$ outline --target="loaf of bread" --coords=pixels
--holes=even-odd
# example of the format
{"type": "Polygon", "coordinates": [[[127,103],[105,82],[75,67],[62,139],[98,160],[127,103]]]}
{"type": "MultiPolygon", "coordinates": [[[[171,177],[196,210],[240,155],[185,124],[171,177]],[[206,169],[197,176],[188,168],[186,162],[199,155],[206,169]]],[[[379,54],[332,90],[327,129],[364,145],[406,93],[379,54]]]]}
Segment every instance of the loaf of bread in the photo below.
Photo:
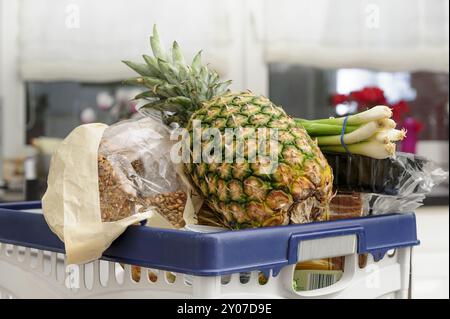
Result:
{"type": "Polygon", "coordinates": [[[187,197],[185,192],[181,190],[159,194],[149,195],[143,194],[136,185],[139,179],[143,179],[145,170],[141,161],[137,160],[133,161],[127,169],[127,163],[120,163],[119,167],[111,163],[117,162],[117,158],[110,160],[101,154],[98,158],[98,172],[100,203],[102,221],[107,222],[116,221],[127,217],[137,212],[141,212],[153,207],[170,222],[175,228],[181,228],[185,225],[183,217],[184,208],[186,203],[187,197]]]}
{"type": "Polygon", "coordinates": [[[175,227],[180,228],[184,226],[183,213],[187,198],[182,184],[170,158],[170,151],[172,144],[167,129],[160,123],[148,118],[137,119],[137,120],[122,121],[108,127],[104,132],[98,150],[98,182],[101,217],[103,222],[111,222],[123,219],[136,213],[145,211],[151,208],[155,209],[175,227]]]}
{"type": "Polygon", "coordinates": [[[363,201],[361,193],[349,192],[350,193],[342,192],[338,192],[333,198],[330,203],[330,220],[334,220],[341,219],[361,217],[363,216],[363,201]]]}

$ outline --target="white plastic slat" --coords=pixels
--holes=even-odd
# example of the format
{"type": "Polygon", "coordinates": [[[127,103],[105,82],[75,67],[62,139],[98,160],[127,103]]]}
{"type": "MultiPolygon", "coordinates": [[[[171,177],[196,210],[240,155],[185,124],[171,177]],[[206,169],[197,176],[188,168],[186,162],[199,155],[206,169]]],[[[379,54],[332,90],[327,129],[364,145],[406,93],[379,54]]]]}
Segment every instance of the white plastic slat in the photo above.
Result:
{"type": "Polygon", "coordinates": [[[26,265],[30,266],[31,264],[31,249],[28,247],[26,247],[24,252],[24,256],[23,263],[26,265]]]}
{"type": "Polygon", "coordinates": [[[35,267],[38,272],[44,272],[44,251],[40,250],[38,250],[37,253],[36,263],[35,267]]]}
{"type": "Polygon", "coordinates": [[[12,251],[11,256],[14,260],[18,260],[19,256],[19,250],[18,246],[14,245],[12,245],[12,251]]]}
{"type": "MultiPolygon", "coordinates": [[[[292,274],[294,265],[284,268],[291,268],[291,271],[283,271],[276,277],[271,276],[265,285],[259,285],[259,271],[253,271],[247,284],[241,283],[242,274],[236,273],[230,276],[230,283],[221,285],[221,276],[188,276],[176,272],[176,280],[171,284],[166,278],[166,272],[145,268],[141,269],[141,278],[138,284],[132,281],[131,265],[117,266],[112,261],[102,266],[99,261],[94,262],[85,269],[86,265],[75,266],[77,283],[72,289],[65,285],[65,290],[55,283],[56,274],[59,258],[58,254],[25,248],[23,252],[24,260],[17,260],[17,247],[10,246],[10,256],[0,255],[0,291],[4,287],[18,288],[10,293],[2,292],[2,298],[8,298],[21,295],[32,287],[45,287],[45,289],[35,289],[38,298],[46,297],[79,298],[106,297],[111,296],[115,298],[158,297],[169,298],[173,297],[226,298],[232,297],[245,298],[267,297],[272,298],[288,297],[293,298],[370,298],[386,296],[406,297],[405,292],[409,286],[409,263],[411,255],[404,252],[405,248],[399,249],[395,258],[386,258],[375,263],[369,254],[366,268],[360,270],[357,264],[356,239],[354,235],[335,237],[330,241],[326,238],[318,240],[302,241],[298,248],[299,257],[304,260],[341,255],[347,255],[344,276],[338,283],[327,288],[301,294],[292,292],[292,274]],[[148,271],[156,272],[158,277],[156,283],[149,280],[148,271]],[[51,265],[50,276],[42,276],[45,261],[45,269],[51,265]],[[124,275],[124,285],[119,285],[116,274],[124,275]],[[32,269],[31,264],[35,250],[37,255],[36,265],[32,269]],[[20,287],[8,286],[8,279],[10,283],[20,282],[20,287]],[[92,288],[87,290],[86,279],[92,283],[92,288]],[[100,280],[107,276],[107,284],[100,280]],[[191,285],[187,285],[185,278],[189,279],[191,285]],[[48,280],[48,285],[41,285],[48,280]],[[369,283],[372,289],[367,290],[369,283]],[[378,275],[380,280],[374,280],[378,275]],[[26,272],[31,275],[25,277],[26,272]],[[27,278],[26,282],[20,279],[27,278]],[[14,279],[16,272],[18,277],[14,279]]],[[[6,245],[1,245],[0,249],[4,251],[6,245]]]]}
{"type": "Polygon", "coordinates": [[[147,268],[141,267],[141,273],[138,284],[141,286],[147,286],[147,285],[152,282],[149,279],[149,269],[147,268]]]}
{"type": "Polygon", "coordinates": [[[100,262],[101,261],[97,260],[93,262],[93,284],[92,289],[94,290],[102,288],[100,276],[100,262]]]}
{"type": "Polygon", "coordinates": [[[119,285],[117,278],[116,270],[116,266],[114,262],[108,262],[108,276],[107,287],[112,288],[118,287],[119,285]]]}
{"type": "Polygon", "coordinates": [[[125,264],[124,267],[124,271],[123,284],[125,284],[134,283],[133,278],[132,280],[131,265],[125,264]]]}
{"type": "Polygon", "coordinates": [[[57,273],[57,253],[55,252],[51,252],[50,257],[50,277],[56,281],[58,280],[57,273]]]}
{"type": "Polygon", "coordinates": [[[87,289],[86,279],[85,264],[82,264],[78,266],[79,276],[79,289],[87,289]]]}
{"type": "Polygon", "coordinates": [[[305,261],[323,258],[333,257],[344,256],[356,253],[357,238],[356,235],[343,235],[345,236],[332,237],[328,237],[319,239],[305,240],[300,242],[298,246],[298,261],[305,261]]]}

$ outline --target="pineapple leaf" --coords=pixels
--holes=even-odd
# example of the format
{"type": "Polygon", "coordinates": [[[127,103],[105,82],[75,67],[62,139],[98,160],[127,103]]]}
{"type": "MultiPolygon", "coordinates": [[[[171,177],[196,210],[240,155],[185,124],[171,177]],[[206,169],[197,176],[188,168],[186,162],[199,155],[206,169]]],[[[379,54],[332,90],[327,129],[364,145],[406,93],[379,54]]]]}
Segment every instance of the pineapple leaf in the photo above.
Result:
{"type": "Polygon", "coordinates": [[[207,83],[203,82],[201,78],[197,78],[199,79],[197,80],[199,85],[198,87],[199,89],[199,93],[203,96],[207,94],[208,88],[207,83]]]}
{"type": "Polygon", "coordinates": [[[213,71],[209,73],[209,79],[210,87],[211,87],[216,84],[219,78],[219,76],[217,72],[213,71]]]}
{"type": "Polygon", "coordinates": [[[191,99],[187,98],[183,96],[175,96],[177,97],[172,97],[167,99],[166,101],[169,103],[175,104],[179,104],[186,107],[190,107],[192,104],[192,103],[191,99]]]}
{"type": "Polygon", "coordinates": [[[200,69],[201,65],[201,57],[202,51],[199,51],[194,57],[191,65],[192,69],[195,72],[193,73],[198,73],[200,69]]]}
{"type": "Polygon", "coordinates": [[[200,78],[202,82],[206,83],[208,78],[208,70],[206,66],[202,66],[200,70],[200,78]]]}
{"type": "Polygon", "coordinates": [[[165,112],[178,112],[182,110],[183,106],[179,104],[171,103],[166,99],[167,100],[160,100],[148,103],[142,106],[141,108],[152,109],[153,109],[165,112]]]}
{"type": "Polygon", "coordinates": [[[178,77],[177,70],[169,63],[161,59],[158,59],[158,63],[159,67],[167,81],[172,84],[172,83],[178,85],[180,84],[178,77]]]}
{"type": "Polygon", "coordinates": [[[156,25],[154,25],[153,28],[153,34],[150,38],[150,43],[153,53],[156,58],[165,59],[165,54],[163,48],[161,47],[161,43],[157,29],[156,25]]]}
{"type": "Polygon", "coordinates": [[[218,83],[215,89],[215,91],[216,95],[220,95],[226,92],[227,91],[229,86],[231,85],[232,81],[230,80],[224,82],[218,83]]]}
{"type": "Polygon", "coordinates": [[[133,78],[127,79],[123,81],[123,84],[134,85],[144,85],[144,82],[142,77],[136,77],[138,78],[133,78]]]}
{"type": "Polygon", "coordinates": [[[161,76],[161,72],[159,69],[157,61],[155,58],[144,54],[143,57],[150,70],[155,74],[153,75],[159,77],[161,76]]]}
{"type": "Polygon", "coordinates": [[[148,103],[140,107],[143,109],[154,109],[160,111],[164,111],[165,109],[165,104],[162,102],[158,100],[158,101],[148,103]]]}
{"type": "Polygon", "coordinates": [[[166,84],[167,85],[157,85],[153,87],[153,92],[159,97],[163,98],[167,98],[172,97],[177,95],[176,92],[174,92],[172,87],[170,85],[166,84]]]}
{"type": "Polygon", "coordinates": [[[153,54],[149,55],[142,55],[146,64],[125,61],[123,62],[142,76],[123,82],[129,84],[145,86],[148,90],[136,96],[136,99],[147,99],[153,109],[161,111],[163,116],[163,120],[167,125],[177,120],[183,126],[188,124],[189,119],[193,112],[202,107],[203,103],[226,92],[231,81],[221,82],[218,73],[203,65],[201,57],[202,51],[199,51],[194,57],[190,65],[186,63],[181,50],[176,40],[172,44],[171,52],[166,53],[163,48],[156,26],[154,26],[152,34],[150,38],[150,43],[153,54]],[[175,112],[172,114],[167,114],[171,112],[175,112]]]}
{"type": "Polygon", "coordinates": [[[122,62],[135,71],[139,74],[145,76],[153,76],[155,75],[150,69],[147,65],[148,64],[137,63],[130,61],[124,60],[122,62]]]}
{"type": "Polygon", "coordinates": [[[175,40],[173,43],[172,50],[172,56],[173,62],[181,66],[185,66],[185,61],[178,44],[175,40]]]}
{"type": "Polygon", "coordinates": [[[146,91],[141,93],[137,95],[136,95],[134,99],[136,100],[141,99],[153,98],[157,98],[158,97],[157,94],[156,94],[152,91],[146,91]]]}
{"type": "MultiPolygon", "coordinates": [[[[181,84],[183,84],[186,82],[189,76],[189,72],[188,68],[184,65],[179,67],[179,78],[181,82],[181,84]]],[[[183,85],[180,87],[184,88],[184,86],[183,85]]]]}
{"type": "Polygon", "coordinates": [[[163,85],[165,82],[157,78],[151,77],[141,77],[141,78],[140,84],[142,84],[146,86],[151,88],[157,85],[163,85]]]}

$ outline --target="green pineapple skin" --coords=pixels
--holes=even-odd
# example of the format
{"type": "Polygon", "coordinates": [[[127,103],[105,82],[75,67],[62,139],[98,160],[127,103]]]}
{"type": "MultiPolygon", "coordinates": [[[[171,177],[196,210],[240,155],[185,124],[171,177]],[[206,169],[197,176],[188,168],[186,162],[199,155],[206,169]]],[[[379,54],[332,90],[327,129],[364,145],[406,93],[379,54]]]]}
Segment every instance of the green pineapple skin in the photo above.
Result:
{"type": "MultiPolygon", "coordinates": [[[[331,169],[316,143],[309,137],[304,128],[285,113],[283,109],[275,105],[265,97],[256,96],[249,92],[242,93],[228,93],[204,103],[203,107],[193,114],[187,128],[192,136],[193,120],[201,121],[202,127],[216,127],[223,135],[226,128],[250,127],[255,129],[262,128],[274,128],[278,130],[278,165],[274,172],[267,174],[258,170],[258,163],[250,163],[246,153],[244,163],[225,163],[225,144],[221,145],[222,149],[221,163],[186,163],[186,173],[190,176],[193,183],[208,205],[218,216],[225,226],[232,229],[238,229],[269,226],[285,225],[291,222],[291,210],[297,206],[297,215],[302,216],[308,221],[327,220],[328,204],[332,197],[332,189],[333,177],[331,169]],[[261,125],[255,119],[262,119],[261,125]]],[[[191,140],[191,150],[194,145],[191,140]]]]}

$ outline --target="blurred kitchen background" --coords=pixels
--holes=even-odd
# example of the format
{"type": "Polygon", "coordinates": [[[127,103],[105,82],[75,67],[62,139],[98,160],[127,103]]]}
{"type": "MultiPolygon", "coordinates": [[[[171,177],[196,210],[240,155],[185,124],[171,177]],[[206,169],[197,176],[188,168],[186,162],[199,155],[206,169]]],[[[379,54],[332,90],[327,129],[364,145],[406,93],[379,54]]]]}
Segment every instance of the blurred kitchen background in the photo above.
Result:
{"type": "MultiPolygon", "coordinates": [[[[204,49],[204,58],[226,79],[233,79],[233,90],[250,89],[284,106],[291,115],[306,118],[314,118],[341,115],[354,111],[359,105],[342,100],[356,92],[378,92],[388,105],[398,105],[401,121],[414,121],[409,131],[417,136],[412,151],[435,161],[448,171],[449,71],[449,0],[351,0],[341,1],[250,0],[194,1],[172,0],[0,0],[0,202],[39,199],[45,190],[47,173],[52,150],[73,128],[83,123],[100,121],[109,124],[134,115],[136,104],[130,99],[138,92],[136,88],[123,86],[120,81],[134,74],[120,60],[139,60],[140,54],[149,51],[149,35],[155,22],[167,47],[174,38],[178,41],[187,57],[191,58],[199,49],[204,49]]],[[[422,246],[417,249],[417,263],[412,270],[417,272],[415,297],[448,297],[448,210],[449,186],[447,180],[431,194],[418,212],[419,230],[422,246]]]]}

